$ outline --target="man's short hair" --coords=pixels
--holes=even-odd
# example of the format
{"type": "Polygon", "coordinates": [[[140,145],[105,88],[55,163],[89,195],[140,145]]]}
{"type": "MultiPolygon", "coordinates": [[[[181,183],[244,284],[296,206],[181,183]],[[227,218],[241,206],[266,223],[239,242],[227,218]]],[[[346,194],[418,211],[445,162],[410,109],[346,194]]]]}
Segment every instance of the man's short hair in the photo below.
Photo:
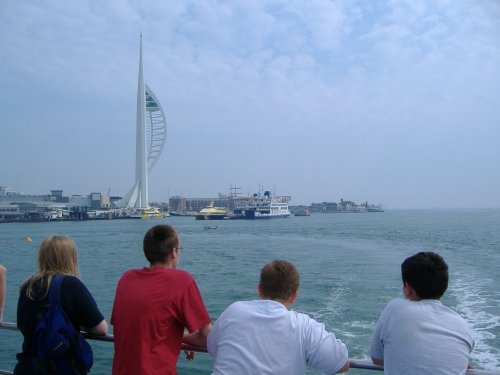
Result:
{"type": "Polygon", "coordinates": [[[163,224],[164,225],[157,225],[148,230],[144,237],[143,244],[143,249],[145,256],[150,263],[164,262],[173,249],[178,248],[179,244],[179,240],[177,232],[172,226],[163,224]]]}
{"type": "Polygon", "coordinates": [[[296,267],[291,263],[285,260],[274,260],[269,262],[262,268],[260,276],[260,287],[264,298],[268,298],[272,300],[287,300],[292,294],[298,290],[300,279],[299,273],[296,267]]]}
{"type": "Polygon", "coordinates": [[[441,256],[433,252],[421,252],[406,259],[401,266],[402,276],[402,280],[410,285],[421,299],[438,299],[443,295],[447,288],[448,284],[448,266],[441,256]]]}

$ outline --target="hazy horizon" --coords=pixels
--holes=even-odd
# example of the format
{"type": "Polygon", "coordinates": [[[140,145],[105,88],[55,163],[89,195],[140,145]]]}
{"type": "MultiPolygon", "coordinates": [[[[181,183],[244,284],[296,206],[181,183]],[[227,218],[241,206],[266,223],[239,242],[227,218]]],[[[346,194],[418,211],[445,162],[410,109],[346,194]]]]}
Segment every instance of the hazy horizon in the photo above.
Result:
{"type": "Polygon", "coordinates": [[[292,195],[291,205],[346,200],[379,204],[391,209],[452,208],[500,208],[500,115],[500,3],[495,1],[393,1],[379,2],[314,0],[309,2],[272,0],[259,2],[232,1],[130,2],[119,0],[108,2],[6,1],[0,7],[0,86],[1,165],[0,184],[28,194],[48,194],[51,189],[62,189],[65,195],[99,192],[123,196],[133,184],[135,171],[135,124],[140,32],[143,36],[144,78],[166,111],[167,139],[163,153],[149,177],[149,201],[167,201],[169,196],[210,197],[229,193],[229,185],[240,187],[243,194],[257,192],[260,186],[279,195],[292,195]]]}

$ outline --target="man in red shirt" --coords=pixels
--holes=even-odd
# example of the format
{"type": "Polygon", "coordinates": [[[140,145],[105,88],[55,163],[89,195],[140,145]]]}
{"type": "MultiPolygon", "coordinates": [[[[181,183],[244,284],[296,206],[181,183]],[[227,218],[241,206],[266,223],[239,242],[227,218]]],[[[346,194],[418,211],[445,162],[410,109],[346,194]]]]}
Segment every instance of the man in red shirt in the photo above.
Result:
{"type": "Polygon", "coordinates": [[[114,344],[113,375],[138,374],[145,375],[152,374],[176,374],[176,366],[182,342],[197,346],[205,346],[207,336],[213,326],[195,281],[189,273],[176,269],[180,256],[181,249],[178,235],[175,229],[168,225],[157,225],[149,230],[144,237],[143,250],[151,267],[126,271],[118,282],[112,314],[111,323],[114,327],[114,344]],[[184,334],[184,327],[188,330],[190,334],[184,334]]]}

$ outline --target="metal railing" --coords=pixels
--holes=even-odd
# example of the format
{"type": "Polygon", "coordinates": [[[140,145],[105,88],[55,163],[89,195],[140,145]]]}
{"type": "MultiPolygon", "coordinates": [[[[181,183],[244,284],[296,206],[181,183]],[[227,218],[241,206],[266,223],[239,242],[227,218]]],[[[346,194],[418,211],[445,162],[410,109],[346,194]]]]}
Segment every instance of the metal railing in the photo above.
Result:
{"type": "MultiPolygon", "coordinates": [[[[369,361],[356,359],[349,359],[350,363],[350,368],[380,371],[383,371],[383,367],[375,365],[369,361]]],[[[113,342],[113,335],[108,334],[104,336],[99,336],[91,334],[85,332],[81,332],[85,338],[98,341],[113,342]]],[[[465,375],[500,375],[500,372],[496,371],[479,370],[473,369],[468,369],[465,375]]],[[[206,347],[191,346],[186,344],[181,344],[181,351],[191,351],[196,352],[207,353],[206,347]]],[[[15,331],[19,331],[15,323],[5,322],[0,322],[0,329],[3,329],[15,331]]],[[[12,375],[12,371],[0,370],[0,375],[12,375]]]]}

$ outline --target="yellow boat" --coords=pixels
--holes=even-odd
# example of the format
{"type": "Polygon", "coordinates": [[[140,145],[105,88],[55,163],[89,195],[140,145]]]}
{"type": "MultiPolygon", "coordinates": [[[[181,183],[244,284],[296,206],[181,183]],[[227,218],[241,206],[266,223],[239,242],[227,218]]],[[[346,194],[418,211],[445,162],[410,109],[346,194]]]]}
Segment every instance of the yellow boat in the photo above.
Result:
{"type": "Polygon", "coordinates": [[[158,208],[154,207],[149,207],[151,208],[143,209],[140,214],[142,219],[157,218],[163,218],[167,216],[167,213],[161,212],[160,212],[158,208]]]}
{"type": "Polygon", "coordinates": [[[169,216],[170,216],[168,212],[162,212],[156,207],[148,207],[150,208],[140,209],[136,210],[135,213],[131,214],[129,217],[133,219],[144,219],[159,218],[163,218],[169,216]]]}
{"type": "Polygon", "coordinates": [[[221,220],[229,217],[230,215],[229,211],[226,209],[222,207],[213,207],[213,201],[210,205],[203,209],[198,213],[195,215],[195,219],[198,220],[221,220]]]}

